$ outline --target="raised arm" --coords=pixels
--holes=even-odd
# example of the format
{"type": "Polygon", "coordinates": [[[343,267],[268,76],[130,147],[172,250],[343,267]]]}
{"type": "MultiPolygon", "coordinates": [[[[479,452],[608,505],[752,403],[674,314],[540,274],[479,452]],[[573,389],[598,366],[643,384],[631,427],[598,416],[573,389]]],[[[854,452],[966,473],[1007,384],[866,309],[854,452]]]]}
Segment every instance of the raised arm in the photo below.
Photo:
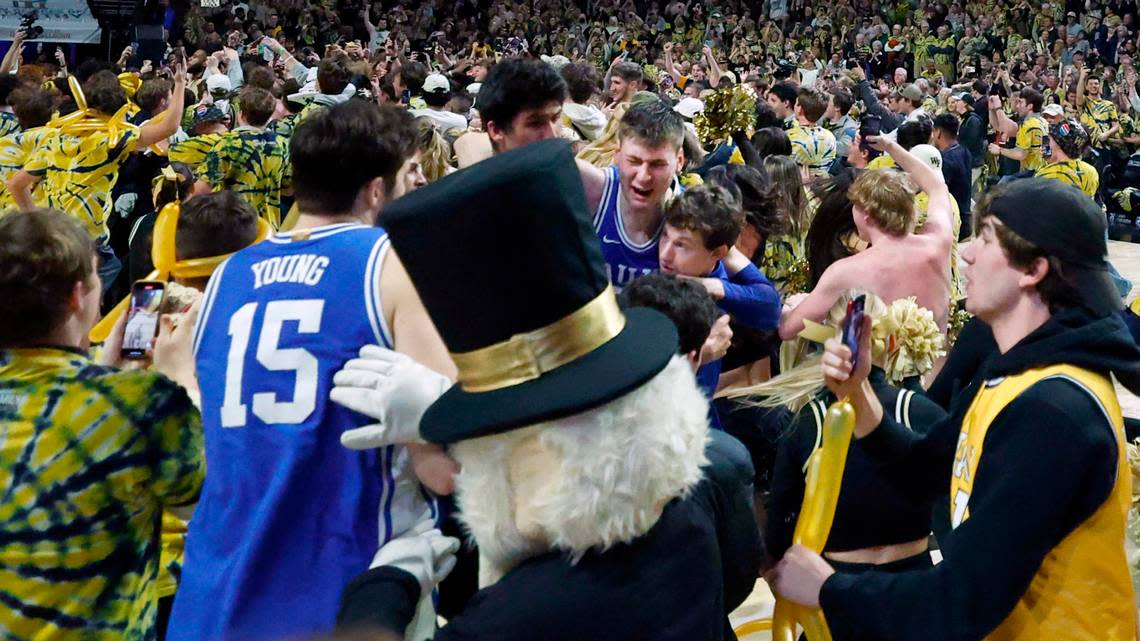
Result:
{"type": "Polygon", "coordinates": [[[717,88],[719,84],[722,75],[722,71],[712,52],[711,48],[706,46],[703,50],[704,57],[709,67],[709,83],[712,88],[717,88]]]}
{"type": "Polygon", "coordinates": [[[25,31],[21,29],[16,32],[11,46],[4,56],[2,61],[0,61],[0,75],[12,73],[19,60],[26,35],[25,31]]]}
{"type": "Polygon", "coordinates": [[[1001,107],[1001,98],[998,96],[989,96],[988,101],[989,124],[996,130],[1008,136],[1012,137],[1016,136],[1018,125],[1004,113],[1001,107]]]}
{"type": "Polygon", "coordinates": [[[928,197],[928,207],[927,220],[920,235],[935,238],[949,245],[953,241],[952,220],[952,212],[949,193],[942,175],[928,164],[920,160],[902,147],[895,141],[883,136],[870,136],[866,139],[872,147],[889,154],[899,167],[907,173],[928,197]]]}
{"type": "Polygon", "coordinates": [[[1085,91],[1085,84],[1088,74],[1088,67],[1081,67],[1080,74],[1077,82],[1076,97],[1076,108],[1083,108],[1086,100],[1085,91]]]}
{"type": "Polygon", "coordinates": [[[137,146],[145,147],[167,139],[176,133],[180,124],[184,110],[186,76],[185,71],[185,61],[175,62],[174,85],[168,107],[159,122],[150,122],[140,128],[137,146]]]}

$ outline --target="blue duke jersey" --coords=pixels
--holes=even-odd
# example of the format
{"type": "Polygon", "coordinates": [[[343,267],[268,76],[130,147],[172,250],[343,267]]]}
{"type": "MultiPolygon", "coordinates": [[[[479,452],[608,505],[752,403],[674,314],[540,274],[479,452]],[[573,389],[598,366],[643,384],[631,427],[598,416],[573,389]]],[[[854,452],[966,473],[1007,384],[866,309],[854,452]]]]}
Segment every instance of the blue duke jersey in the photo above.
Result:
{"type": "Polygon", "coordinates": [[[334,373],[365,344],[393,345],[379,299],[379,270],[390,243],[383,229],[344,223],[275,237],[237,253],[216,269],[205,292],[193,343],[202,398],[201,412],[209,471],[187,535],[184,569],[173,610],[168,638],[177,641],[252,641],[302,637],[332,629],[342,588],[357,574],[368,569],[379,544],[409,528],[423,516],[436,516],[429,497],[414,483],[404,447],[352,452],[340,444],[341,433],[372,421],[328,400],[334,373]]]}
{"type": "Polygon", "coordinates": [[[600,241],[610,280],[616,290],[620,290],[633,279],[659,270],[658,243],[661,229],[657,230],[649,241],[641,245],[635,244],[627,237],[622,219],[621,208],[621,189],[617,165],[605,169],[605,179],[602,197],[594,216],[594,226],[600,241]]]}

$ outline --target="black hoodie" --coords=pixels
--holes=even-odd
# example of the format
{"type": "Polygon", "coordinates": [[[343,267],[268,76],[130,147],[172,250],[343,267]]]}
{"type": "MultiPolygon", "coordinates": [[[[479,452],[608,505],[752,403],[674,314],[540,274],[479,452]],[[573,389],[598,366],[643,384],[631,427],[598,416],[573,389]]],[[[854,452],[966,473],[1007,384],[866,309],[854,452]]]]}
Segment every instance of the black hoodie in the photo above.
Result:
{"type": "MultiPolygon", "coordinates": [[[[1050,550],[1098,509],[1109,496],[1116,478],[1116,437],[1096,402],[1085,392],[1063,379],[1048,379],[1031,387],[1002,410],[988,430],[970,499],[970,517],[948,536],[942,547],[945,561],[931,569],[899,574],[875,572],[857,575],[836,573],[825,582],[819,599],[836,641],[859,639],[979,640],[998,626],[1011,612],[1050,550]]],[[[907,431],[886,415],[878,428],[859,442],[898,486],[931,497],[946,494],[963,418],[983,381],[1045,366],[1066,363],[1101,373],[1112,373],[1129,390],[1140,394],[1140,351],[1118,315],[1098,319],[1082,309],[1062,310],[1007,352],[988,358],[970,387],[954,399],[949,418],[923,433],[907,431]]]]}

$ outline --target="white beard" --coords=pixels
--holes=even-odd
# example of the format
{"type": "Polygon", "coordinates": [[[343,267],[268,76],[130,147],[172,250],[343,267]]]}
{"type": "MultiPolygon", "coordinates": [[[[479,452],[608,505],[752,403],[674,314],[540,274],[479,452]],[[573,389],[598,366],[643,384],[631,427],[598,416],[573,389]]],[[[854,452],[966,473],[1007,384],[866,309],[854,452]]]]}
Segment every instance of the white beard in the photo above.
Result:
{"type": "Polygon", "coordinates": [[[455,443],[450,450],[463,469],[455,479],[461,519],[480,548],[480,587],[486,587],[524,559],[555,549],[568,553],[574,563],[591,548],[603,549],[641,537],[656,524],[666,503],[689,492],[701,479],[708,436],[707,403],[686,360],[678,355],[656,376],[634,391],[593,410],[501,434],[455,443]],[[520,462],[511,458],[518,445],[534,440],[558,462],[534,489],[513,486],[509,470],[520,462]],[[525,511],[526,535],[519,529],[516,510],[525,511]]]}

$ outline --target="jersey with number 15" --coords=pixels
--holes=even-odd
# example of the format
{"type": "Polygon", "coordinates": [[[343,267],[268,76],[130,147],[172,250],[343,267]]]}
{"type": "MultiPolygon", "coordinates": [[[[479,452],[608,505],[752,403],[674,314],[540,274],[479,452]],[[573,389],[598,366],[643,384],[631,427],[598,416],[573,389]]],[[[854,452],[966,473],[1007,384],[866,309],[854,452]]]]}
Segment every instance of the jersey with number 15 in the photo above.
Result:
{"type": "Polygon", "coordinates": [[[328,401],[334,373],[365,344],[392,345],[379,299],[379,270],[390,243],[382,229],[346,223],[275,236],[237,253],[216,269],[205,292],[194,345],[201,396],[208,471],[200,502],[189,525],[183,574],[171,618],[169,639],[201,640],[297,638],[332,629],[340,593],[353,576],[367,569],[380,541],[393,537],[393,458],[403,454],[392,447],[369,451],[351,451],[339,444],[341,433],[372,421],[328,401]]]}

